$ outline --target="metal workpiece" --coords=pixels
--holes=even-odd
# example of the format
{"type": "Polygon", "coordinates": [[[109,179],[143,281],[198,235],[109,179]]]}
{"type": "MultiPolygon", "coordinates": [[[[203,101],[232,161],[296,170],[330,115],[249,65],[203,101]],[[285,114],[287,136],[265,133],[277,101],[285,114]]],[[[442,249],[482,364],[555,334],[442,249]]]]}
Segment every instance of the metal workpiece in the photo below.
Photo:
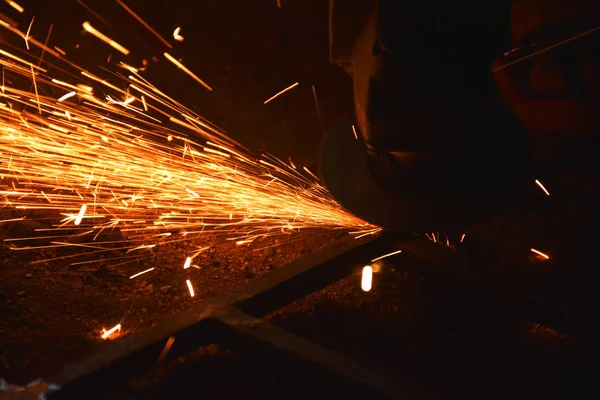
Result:
{"type": "Polygon", "coordinates": [[[235,351],[248,352],[256,358],[257,365],[263,365],[266,356],[280,357],[279,368],[299,364],[308,371],[331,375],[332,389],[372,398],[423,399],[428,398],[423,388],[415,385],[401,377],[390,377],[382,372],[280,328],[262,318],[293,301],[301,298],[355,272],[362,266],[371,264],[374,259],[391,254],[383,263],[391,261],[400,268],[430,280],[438,282],[477,300],[473,307],[482,312],[493,312],[497,317],[498,326],[536,321],[584,339],[590,335],[585,333],[585,324],[575,318],[566,318],[532,302],[520,292],[506,293],[507,280],[502,275],[481,277],[465,252],[416,236],[384,232],[356,239],[348,236],[276,270],[252,280],[226,294],[200,302],[188,310],[147,330],[107,344],[102,350],[76,364],[65,367],[55,376],[43,381],[52,384],[44,395],[48,399],[81,399],[92,386],[101,391],[144,375],[164,362],[186,354],[204,345],[219,344],[235,351]]]}
{"type": "Polygon", "coordinates": [[[186,353],[205,344],[218,343],[235,347],[241,337],[266,344],[268,348],[305,361],[309,364],[343,377],[353,382],[374,395],[379,395],[383,398],[422,398],[418,391],[410,386],[385,377],[380,373],[278,328],[255,317],[264,315],[352,273],[361,262],[368,263],[371,256],[385,250],[389,243],[384,236],[371,235],[360,239],[349,236],[311,254],[237,288],[227,294],[200,303],[179,315],[145,331],[108,344],[104,349],[79,363],[66,367],[56,376],[48,380],[58,385],[60,389],[46,394],[48,399],[80,398],[90,387],[106,387],[142,375],[155,367],[170,337],[176,337],[168,352],[168,358],[173,358],[186,353]]]}

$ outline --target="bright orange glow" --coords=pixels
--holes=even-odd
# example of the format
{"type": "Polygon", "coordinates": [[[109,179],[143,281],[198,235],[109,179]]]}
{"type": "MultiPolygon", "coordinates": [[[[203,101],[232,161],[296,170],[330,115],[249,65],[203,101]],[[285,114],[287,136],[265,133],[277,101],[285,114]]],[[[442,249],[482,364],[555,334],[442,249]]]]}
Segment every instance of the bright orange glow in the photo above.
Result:
{"type": "Polygon", "coordinates": [[[373,270],[371,266],[366,266],[362,268],[361,286],[362,290],[366,292],[370,291],[372,288],[372,284],[373,270]]]}
{"type": "Polygon", "coordinates": [[[119,323],[112,328],[108,330],[106,330],[103,328],[101,336],[102,339],[107,339],[111,337],[112,336],[114,336],[115,332],[120,332],[121,328],[121,324],[119,323]]]}
{"type": "MultiPolygon", "coordinates": [[[[112,251],[115,242],[105,244],[102,233],[118,230],[123,237],[118,242],[125,255],[121,257],[127,262],[139,257],[143,249],[196,238],[226,240],[243,245],[260,238],[287,237],[293,232],[311,236],[318,229],[334,229],[346,231],[358,237],[376,234],[382,230],[345,212],[310,170],[289,164],[268,154],[254,155],[204,118],[173,99],[131,70],[129,76],[102,78],[71,64],[80,80],[67,82],[48,76],[48,71],[0,48],[0,64],[6,72],[26,82],[27,89],[2,85],[4,101],[0,103],[0,200],[5,210],[13,209],[24,215],[45,210],[49,216],[62,217],[61,223],[47,229],[48,245],[11,247],[14,251],[45,248],[74,247],[82,253],[112,251]],[[91,88],[100,85],[104,87],[96,92],[91,88]],[[65,101],[76,96],[78,101],[65,101]]],[[[81,263],[101,262],[99,258],[81,263]]],[[[21,238],[22,244],[34,238],[21,238]]]]}
{"type": "Polygon", "coordinates": [[[549,259],[550,257],[546,254],[539,251],[535,249],[531,248],[530,251],[534,253],[545,259],[549,259]]]}

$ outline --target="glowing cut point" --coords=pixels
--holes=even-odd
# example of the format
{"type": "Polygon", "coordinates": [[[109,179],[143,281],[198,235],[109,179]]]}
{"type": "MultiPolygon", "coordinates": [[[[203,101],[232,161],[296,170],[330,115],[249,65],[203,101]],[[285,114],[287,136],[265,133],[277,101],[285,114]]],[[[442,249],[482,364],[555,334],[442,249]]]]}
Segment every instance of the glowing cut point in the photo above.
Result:
{"type": "Polygon", "coordinates": [[[546,254],[541,252],[535,249],[531,248],[530,250],[534,253],[547,260],[547,259],[551,258],[546,254]]]}
{"type": "Polygon", "coordinates": [[[191,298],[195,296],[195,293],[191,282],[189,279],[185,281],[188,287],[191,298]]]}
{"type": "Polygon", "coordinates": [[[362,270],[361,287],[363,291],[367,292],[371,290],[372,288],[372,284],[373,270],[371,266],[364,266],[362,270]]]}
{"type": "Polygon", "coordinates": [[[78,214],[74,222],[75,225],[80,225],[87,209],[87,205],[83,204],[85,205],[82,205],[78,214]]]}
{"type": "Polygon", "coordinates": [[[119,323],[109,330],[107,330],[103,329],[101,337],[102,339],[106,339],[110,337],[114,333],[121,330],[121,324],[119,323]]]}

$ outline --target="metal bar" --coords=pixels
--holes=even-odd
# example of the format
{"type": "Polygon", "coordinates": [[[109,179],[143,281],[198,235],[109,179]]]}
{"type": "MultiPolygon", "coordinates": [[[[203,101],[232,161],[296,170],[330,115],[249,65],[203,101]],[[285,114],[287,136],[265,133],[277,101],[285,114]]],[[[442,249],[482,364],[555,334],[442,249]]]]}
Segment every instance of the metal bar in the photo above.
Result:
{"type": "Polygon", "coordinates": [[[384,374],[298,336],[283,330],[267,322],[255,318],[235,308],[227,309],[222,315],[216,317],[226,327],[246,339],[249,338],[288,354],[321,367],[373,391],[369,399],[374,394],[396,399],[422,399],[427,398],[424,394],[411,385],[399,379],[391,379],[384,374]]]}

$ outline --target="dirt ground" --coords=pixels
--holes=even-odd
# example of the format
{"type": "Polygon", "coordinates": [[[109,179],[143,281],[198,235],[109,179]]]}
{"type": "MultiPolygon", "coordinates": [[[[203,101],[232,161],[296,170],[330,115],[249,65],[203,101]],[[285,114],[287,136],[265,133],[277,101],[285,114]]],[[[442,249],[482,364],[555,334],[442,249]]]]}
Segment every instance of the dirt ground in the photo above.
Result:
{"type": "MultiPolygon", "coordinates": [[[[413,380],[439,398],[560,397],[571,392],[588,371],[581,363],[581,344],[564,334],[533,322],[515,327],[498,324],[492,311],[477,309],[477,299],[465,299],[450,286],[404,271],[401,259],[392,260],[376,278],[373,292],[361,292],[355,275],[270,315],[270,321],[395,375],[413,380]]],[[[352,113],[351,82],[342,69],[328,64],[326,0],[281,0],[281,9],[275,0],[199,2],[179,0],[150,2],[130,0],[126,2],[166,37],[178,25],[185,40],[171,51],[215,89],[209,93],[164,62],[151,65],[145,76],[169,94],[223,128],[254,151],[267,150],[283,159],[292,158],[297,165],[314,165],[322,131],[352,113]],[[263,101],[296,81],[300,86],[266,106],[263,101]],[[318,96],[321,120],[315,106],[312,85],[318,96]]],[[[35,264],[56,254],[11,250],[7,243],[0,244],[0,376],[13,383],[24,383],[102,348],[101,329],[122,323],[122,336],[135,333],[183,310],[195,302],[225,291],[334,241],[340,233],[321,231],[310,234],[257,242],[248,247],[200,242],[183,243],[149,253],[141,261],[121,266],[112,261],[73,266],[64,260],[35,264]],[[212,244],[197,263],[201,268],[185,272],[180,268],[191,248],[212,244]],[[188,296],[184,278],[190,274],[196,282],[194,299],[188,296]],[[130,274],[159,265],[156,271],[130,281],[130,274]]],[[[551,134],[533,136],[536,154],[536,175],[552,193],[548,197],[534,184],[524,200],[498,216],[467,230],[462,249],[468,252],[474,273],[489,276],[502,272],[505,291],[527,291],[536,302],[551,296],[554,309],[564,307],[586,317],[591,334],[599,328],[595,310],[598,302],[595,279],[600,166],[597,161],[598,138],[551,134]],[[548,261],[532,254],[531,247],[551,255],[548,261]]],[[[6,6],[1,11],[26,26],[31,16],[36,15],[33,33],[43,38],[50,22],[55,24],[51,43],[59,45],[76,61],[87,65],[104,64],[111,50],[81,34],[81,22],[89,20],[147,59],[162,51],[161,43],[114,3],[92,0],[84,2],[111,23],[110,29],[75,1],[57,0],[42,2],[21,0],[28,13],[21,16],[6,6]]],[[[284,372],[257,368],[250,358],[217,348],[203,349],[203,356],[177,360],[171,367],[132,386],[140,397],[177,398],[199,373],[205,378],[196,394],[223,398],[252,393],[271,399],[285,394],[275,392],[275,382],[288,382],[284,372]]],[[[0,238],[25,236],[51,221],[0,224],[0,238]]],[[[457,245],[462,232],[450,232],[451,242],[457,245]]],[[[594,354],[596,345],[586,342],[584,350],[594,354]]],[[[302,389],[287,398],[307,398],[302,389]]]]}

